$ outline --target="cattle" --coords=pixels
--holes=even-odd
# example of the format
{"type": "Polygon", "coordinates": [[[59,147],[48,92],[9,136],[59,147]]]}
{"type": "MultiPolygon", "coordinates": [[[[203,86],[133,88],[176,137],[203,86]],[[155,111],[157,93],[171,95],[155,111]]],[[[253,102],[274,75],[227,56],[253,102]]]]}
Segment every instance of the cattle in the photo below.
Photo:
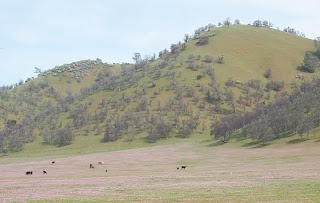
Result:
{"type": "Polygon", "coordinates": [[[241,85],[242,83],[242,81],[238,80],[236,80],[235,83],[241,85]]]}
{"type": "Polygon", "coordinates": [[[93,169],[94,167],[91,163],[90,165],[90,169],[93,169]]]}
{"type": "Polygon", "coordinates": [[[105,171],[108,172],[108,170],[105,171]]]}
{"type": "Polygon", "coordinates": [[[186,169],[186,166],[181,166],[181,169],[186,169]]]}
{"type": "Polygon", "coordinates": [[[99,161],[98,164],[99,165],[103,165],[105,163],[103,161],[99,161]]]}
{"type": "Polygon", "coordinates": [[[45,171],[43,171],[43,174],[47,174],[47,172],[45,171]]]}
{"type": "Polygon", "coordinates": [[[303,80],[304,78],[305,77],[301,74],[295,74],[295,78],[297,78],[303,80]]]}
{"type": "Polygon", "coordinates": [[[33,173],[33,171],[27,171],[25,175],[32,175],[33,173]]]}
{"type": "Polygon", "coordinates": [[[52,164],[55,164],[55,161],[52,161],[52,164]]]}

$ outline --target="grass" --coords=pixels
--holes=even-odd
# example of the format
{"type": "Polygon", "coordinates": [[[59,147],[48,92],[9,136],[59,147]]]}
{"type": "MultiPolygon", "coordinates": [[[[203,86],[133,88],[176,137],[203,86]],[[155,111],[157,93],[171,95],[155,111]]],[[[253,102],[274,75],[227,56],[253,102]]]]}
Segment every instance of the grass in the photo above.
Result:
{"type": "MultiPolygon", "coordinates": [[[[315,139],[290,145],[285,142],[277,143],[261,148],[243,148],[239,142],[229,143],[216,147],[208,147],[204,140],[190,142],[191,138],[182,143],[173,143],[143,148],[97,153],[87,155],[67,156],[62,158],[56,157],[56,165],[51,165],[52,157],[45,157],[41,160],[31,156],[27,159],[20,157],[18,163],[0,163],[0,182],[0,200],[7,202],[13,201],[40,202],[103,202],[107,201],[118,202],[153,202],[157,201],[172,202],[269,202],[318,202],[320,198],[320,175],[318,157],[320,150],[315,139]],[[34,176],[24,176],[25,170],[34,170],[34,176]],[[186,170],[177,170],[176,166],[187,165],[186,170]],[[105,165],[96,165],[97,161],[105,161],[105,165]],[[93,163],[96,169],[89,169],[89,163],[93,163]],[[49,175],[42,175],[41,170],[46,170],[49,175]],[[104,173],[107,168],[109,173],[104,173]]],[[[9,157],[14,162],[19,158],[9,157]]]]}

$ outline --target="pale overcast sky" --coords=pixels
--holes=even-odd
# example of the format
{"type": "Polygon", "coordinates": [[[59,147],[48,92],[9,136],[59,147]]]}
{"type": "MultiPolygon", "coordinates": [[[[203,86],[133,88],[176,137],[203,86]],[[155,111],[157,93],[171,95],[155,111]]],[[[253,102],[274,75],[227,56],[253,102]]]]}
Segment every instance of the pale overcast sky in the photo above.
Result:
{"type": "Polygon", "coordinates": [[[133,52],[140,52],[142,56],[156,53],[183,39],[185,33],[192,34],[195,29],[210,23],[216,24],[229,17],[233,20],[238,18],[243,23],[252,23],[255,19],[268,20],[281,29],[288,26],[293,27],[306,34],[306,37],[313,39],[320,36],[320,1],[316,0],[270,0],[266,1],[250,0],[170,0],[151,1],[147,0],[23,0],[0,0],[0,85],[12,84],[25,79],[34,75],[34,66],[45,70],[50,69],[57,65],[85,59],[94,59],[99,58],[108,63],[119,62],[132,62],[133,52]]]}

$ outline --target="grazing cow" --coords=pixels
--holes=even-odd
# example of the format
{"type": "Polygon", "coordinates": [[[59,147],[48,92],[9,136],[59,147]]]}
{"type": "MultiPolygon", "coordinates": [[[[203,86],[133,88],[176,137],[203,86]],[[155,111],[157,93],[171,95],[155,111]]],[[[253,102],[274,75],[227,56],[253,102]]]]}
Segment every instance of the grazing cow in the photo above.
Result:
{"type": "Polygon", "coordinates": [[[105,163],[103,161],[99,161],[98,164],[99,165],[103,165],[105,163]]]}
{"type": "Polygon", "coordinates": [[[55,164],[55,161],[52,161],[52,164],[55,164]]]}
{"type": "Polygon", "coordinates": [[[45,171],[43,171],[43,174],[47,174],[47,172],[45,171]]]}
{"type": "Polygon", "coordinates": [[[186,166],[181,166],[181,169],[186,169],[186,166]]]}
{"type": "Polygon", "coordinates": [[[32,171],[28,171],[27,170],[26,175],[32,175],[33,172],[32,171]]]}
{"type": "Polygon", "coordinates": [[[90,169],[93,169],[94,167],[91,163],[90,165],[90,169]]]}
{"type": "Polygon", "coordinates": [[[302,74],[295,74],[295,78],[297,78],[303,80],[304,78],[302,74]]]}
{"type": "Polygon", "coordinates": [[[179,167],[177,167],[177,170],[179,170],[179,167]]]}
{"type": "Polygon", "coordinates": [[[108,172],[108,170],[105,171],[108,172]]]}

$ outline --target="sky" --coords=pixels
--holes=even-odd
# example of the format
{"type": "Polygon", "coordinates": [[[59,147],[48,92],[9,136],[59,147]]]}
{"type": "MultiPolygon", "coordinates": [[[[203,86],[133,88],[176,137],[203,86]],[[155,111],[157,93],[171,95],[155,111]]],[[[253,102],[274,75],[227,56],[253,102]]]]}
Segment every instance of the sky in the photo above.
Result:
{"type": "Polygon", "coordinates": [[[252,0],[163,0],[159,1],[141,0],[34,0],[23,1],[19,0],[0,0],[0,86],[13,84],[34,76],[35,66],[45,71],[54,67],[54,66],[81,60],[99,58],[108,63],[119,62],[133,62],[133,53],[138,52],[143,56],[156,54],[165,48],[169,48],[171,44],[183,40],[184,34],[193,34],[194,30],[209,23],[217,24],[228,17],[233,21],[238,18],[242,24],[248,24],[258,19],[272,22],[275,28],[292,27],[304,33],[307,38],[313,39],[320,36],[320,0],[270,0],[266,1],[252,0]]]}

